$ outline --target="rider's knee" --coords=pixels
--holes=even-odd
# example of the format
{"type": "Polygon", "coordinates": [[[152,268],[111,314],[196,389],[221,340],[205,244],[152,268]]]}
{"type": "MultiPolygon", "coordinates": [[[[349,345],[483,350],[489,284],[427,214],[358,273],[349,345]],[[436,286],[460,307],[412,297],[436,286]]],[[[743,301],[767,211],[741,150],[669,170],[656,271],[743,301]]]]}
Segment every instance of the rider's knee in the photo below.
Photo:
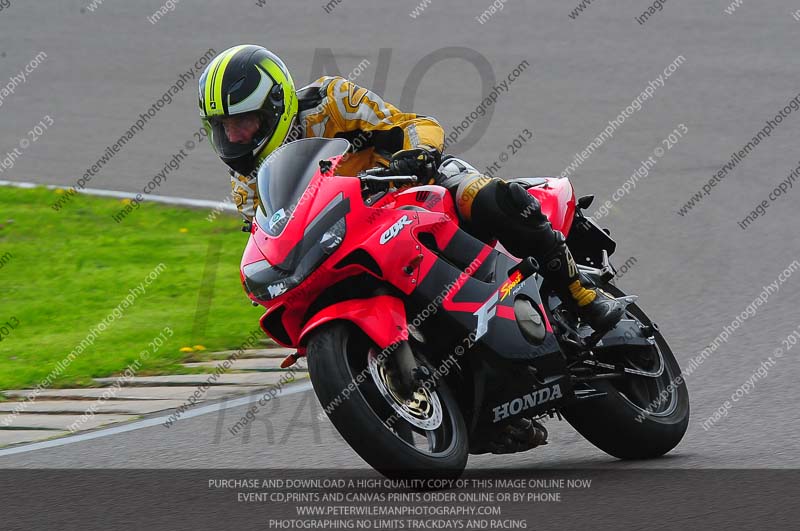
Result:
{"type": "Polygon", "coordinates": [[[495,178],[490,178],[477,172],[470,172],[462,175],[455,194],[456,207],[461,218],[471,222],[476,220],[473,212],[477,212],[477,222],[486,217],[493,218],[500,213],[496,207],[496,190],[499,179],[495,178]]]}
{"type": "Polygon", "coordinates": [[[516,225],[521,224],[533,228],[543,228],[548,222],[547,218],[542,214],[540,202],[518,183],[509,183],[497,177],[492,178],[478,173],[468,174],[460,183],[455,198],[459,213],[463,218],[474,222],[498,225],[496,229],[502,229],[509,223],[516,225]]]}
{"type": "Polygon", "coordinates": [[[468,217],[472,224],[490,233],[501,242],[506,249],[516,256],[533,256],[550,251],[557,243],[556,234],[546,216],[542,213],[540,202],[518,183],[508,183],[498,178],[490,178],[477,174],[463,181],[459,189],[458,202],[460,215],[468,217]]]}

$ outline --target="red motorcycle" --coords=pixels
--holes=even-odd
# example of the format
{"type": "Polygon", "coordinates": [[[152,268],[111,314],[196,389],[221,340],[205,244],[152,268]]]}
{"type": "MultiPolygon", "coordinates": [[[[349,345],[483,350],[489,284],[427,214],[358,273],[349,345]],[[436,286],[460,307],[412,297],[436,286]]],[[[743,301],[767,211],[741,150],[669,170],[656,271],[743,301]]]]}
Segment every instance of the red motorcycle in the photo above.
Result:
{"type": "MultiPolygon", "coordinates": [[[[285,367],[306,355],[315,393],[334,426],[365,461],[388,477],[456,477],[463,472],[469,453],[524,451],[545,442],[541,424],[525,420],[562,416],[593,445],[621,459],[651,458],[665,454],[678,444],[688,427],[689,397],[674,356],[655,324],[627,296],[627,313],[613,330],[593,333],[537,272],[538,264],[531,258],[520,261],[498,245],[485,244],[461,229],[451,195],[439,185],[414,186],[414,176],[396,176],[379,167],[352,178],[335,174],[350,145],[345,139],[310,138],[292,142],[276,150],[259,169],[258,184],[261,202],[241,264],[241,279],[250,298],[266,308],[260,327],[277,342],[298,351],[284,362],[285,367]]],[[[615,272],[608,259],[617,246],[608,234],[581,213],[592,202],[592,195],[576,200],[568,178],[521,178],[515,179],[537,197],[554,228],[563,232],[581,271],[591,283],[616,297],[626,297],[612,282],[615,272]]]]}

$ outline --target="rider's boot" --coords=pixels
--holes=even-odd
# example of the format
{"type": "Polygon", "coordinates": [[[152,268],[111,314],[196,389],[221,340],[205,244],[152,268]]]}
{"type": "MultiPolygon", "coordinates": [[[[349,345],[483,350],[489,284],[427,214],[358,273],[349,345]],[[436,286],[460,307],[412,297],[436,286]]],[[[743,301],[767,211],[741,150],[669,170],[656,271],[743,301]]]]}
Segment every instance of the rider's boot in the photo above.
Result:
{"type": "Polygon", "coordinates": [[[624,314],[626,305],[622,302],[609,296],[599,289],[586,287],[589,283],[587,278],[579,273],[577,266],[564,240],[563,234],[556,230],[557,242],[550,252],[543,257],[543,267],[542,274],[546,279],[551,280],[559,297],[576,311],[579,317],[596,331],[610,330],[618,323],[624,314]]]}

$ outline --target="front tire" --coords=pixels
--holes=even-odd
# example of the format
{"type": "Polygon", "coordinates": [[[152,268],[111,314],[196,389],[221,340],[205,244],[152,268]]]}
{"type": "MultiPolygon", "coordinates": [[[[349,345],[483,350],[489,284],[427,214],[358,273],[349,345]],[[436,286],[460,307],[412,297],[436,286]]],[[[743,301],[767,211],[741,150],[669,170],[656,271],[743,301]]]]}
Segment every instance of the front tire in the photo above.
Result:
{"type": "MultiPolygon", "coordinates": [[[[606,397],[572,405],[564,409],[563,414],[570,424],[591,443],[608,454],[621,459],[647,459],[661,456],[675,448],[682,439],[688,427],[690,410],[688,390],[682,378],[676,382],[682,372],[671,350],[657,328],[653,333],[657,348],[664,361],[664,370],[660,377],[654,378],[629,375],[624,381],[598,380],[590,384],[598,391],[607,393],[606,397]]],[[[637,305],[631,303],[624,318],[633,318],[647,326],[652,325],[651,321],[637,305]]],[[[613,285],[606,284],[601,287],[615,297],[625,296],[623,292],[613,285]]]]}
{"type": "MultiPolygon", "coordinates": [[[[308,366],[314,390],[324,410],[340,434],[363,459],[388,478],[458,478],[464,470],[468,456],[467,430],[457,403],[444,380],[440,379],[430,393],[428,406],[440,408],[427,430],[415,425],[398,415],[387,396],[386,391],[369,366],[377,347],[351,323],[336,322],[322,327],[313,333],[307,345],[308,366]]],[[[425,426],[425,417],[417,423],[425,426]]]]}

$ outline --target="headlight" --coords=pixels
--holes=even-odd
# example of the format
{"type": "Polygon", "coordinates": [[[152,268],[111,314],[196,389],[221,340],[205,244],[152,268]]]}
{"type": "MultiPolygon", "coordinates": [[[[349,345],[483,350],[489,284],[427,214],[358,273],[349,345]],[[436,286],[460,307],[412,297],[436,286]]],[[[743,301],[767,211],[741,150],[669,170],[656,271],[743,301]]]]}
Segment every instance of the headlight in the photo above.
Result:
{"type": "Polygon", "coordinates": [[[270,300],[286,292],[292,287],[290,274],[272,266],[266,259],[246,265],[243,269],[245,287],[248,293],[261,300],[270,300]]]}
{"type": "MultiPolygon", "coordinates": [[[[343,216],[325,230],[311,246],[302,256],[293,271],[288,271],[272,265],[266,259],[246,265],[243,269],[245,289],[258,300],[271,300],[282,295],[297,286],[304,280],[330,255],[342,244],[346,231],[346,224],[343,216]]],[[[298,248],[302,249],[303,242],[300,243],[298,248]]]]}

